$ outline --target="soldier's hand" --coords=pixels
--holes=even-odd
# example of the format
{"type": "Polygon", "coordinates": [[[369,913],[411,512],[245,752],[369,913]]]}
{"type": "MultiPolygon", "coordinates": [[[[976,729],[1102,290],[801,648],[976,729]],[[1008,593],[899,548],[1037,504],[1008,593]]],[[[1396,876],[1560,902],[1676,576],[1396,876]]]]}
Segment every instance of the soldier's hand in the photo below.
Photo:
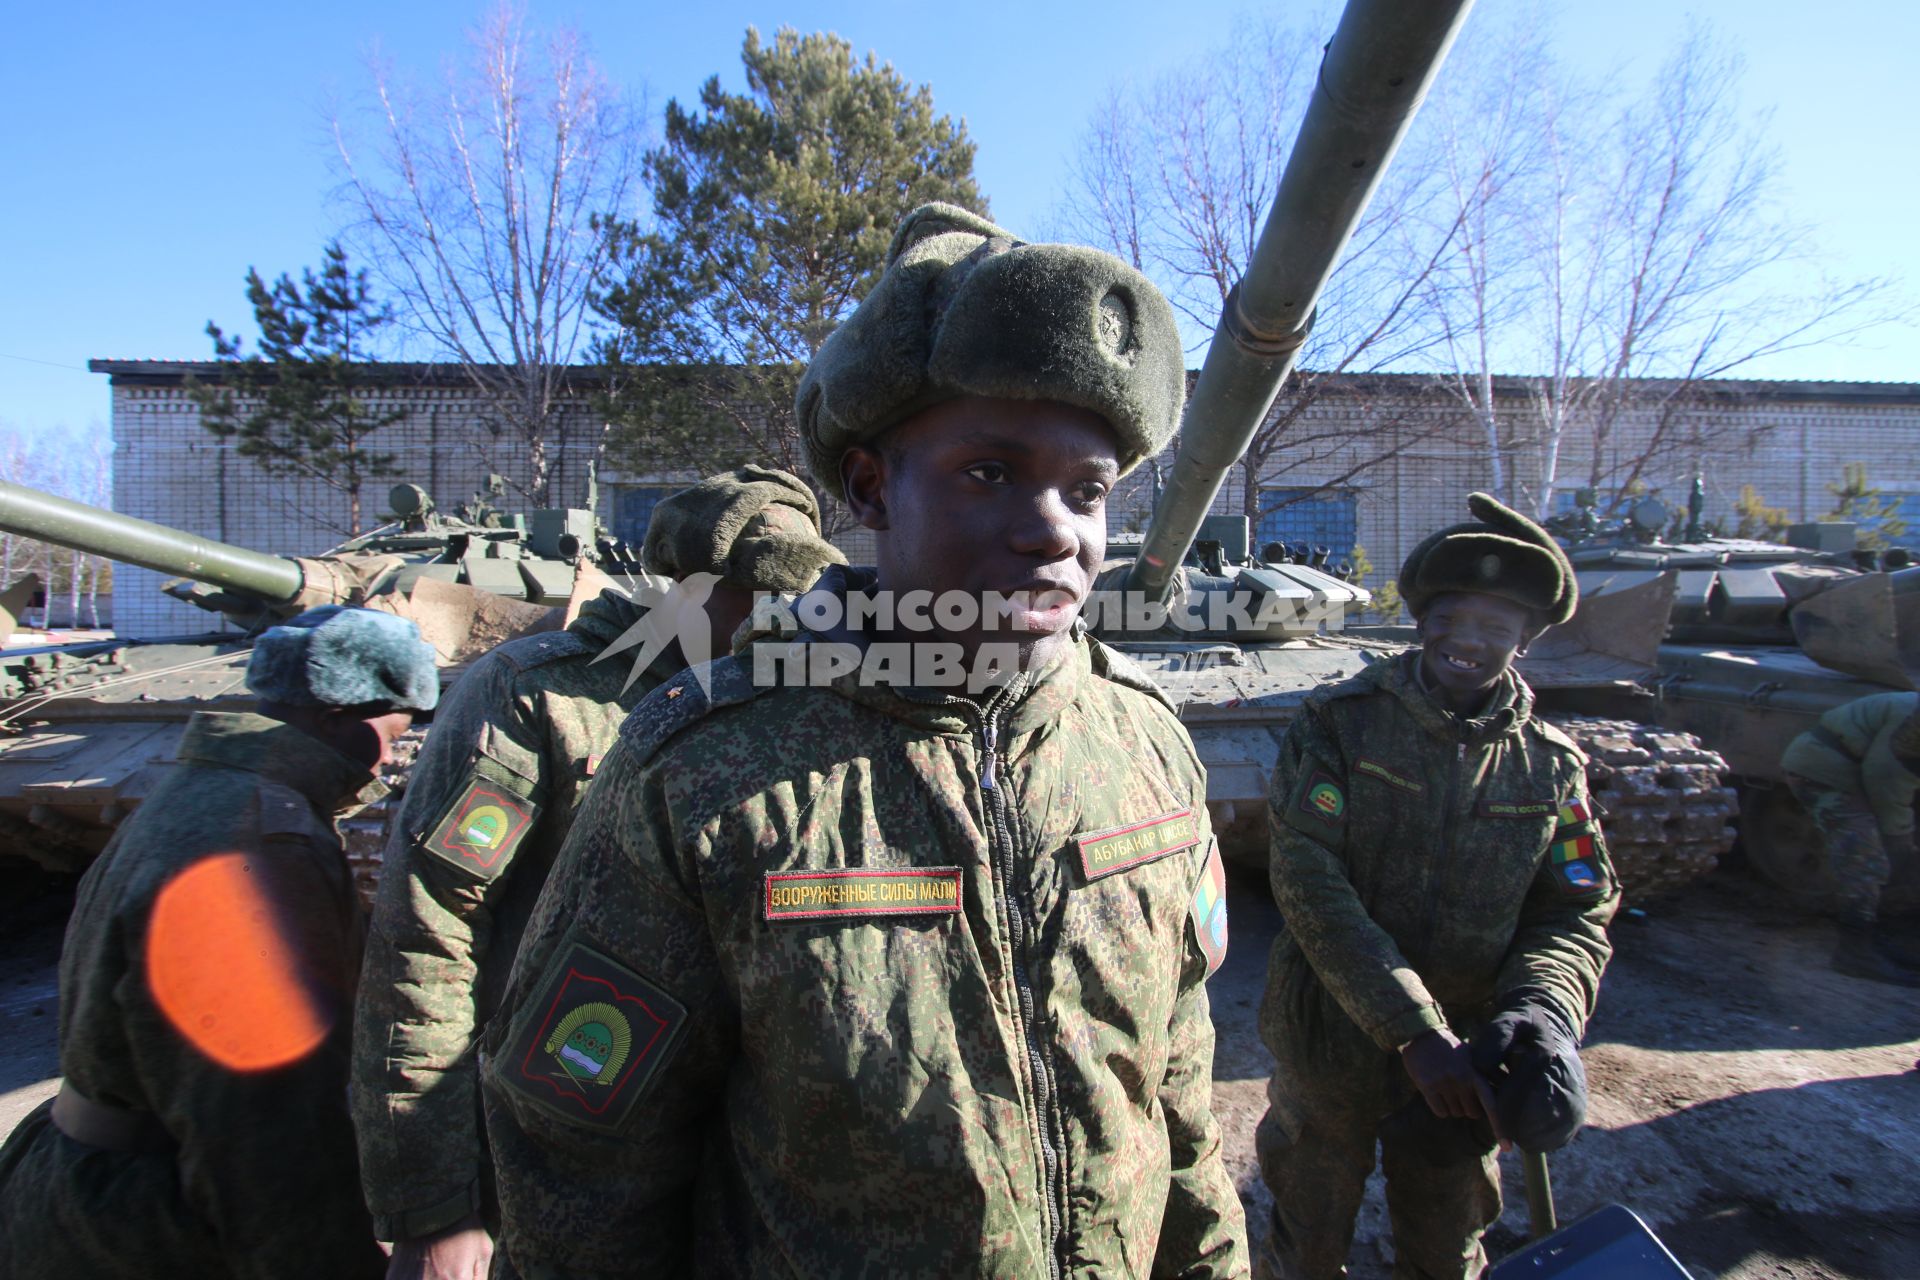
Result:
{"type": "Polygon", "coordinates": [[[1494,1112],[1493,1098],[1488,1084],[1474,1068],[1465,1046],[1447,1029],[1436,1029],[1422,1034],[1400,1050],[1402,1060],[1410,1077],[1434,1115],[1442,1118],[1485,1119],[1493,1128],[1504,1149],[1506,1142],[1494,1112]]]}
{"type": "Polygon", "coordinates": [[[397,1242],[386,1274],[388,1280],[486,1280],[494,1250],[493,1241],[476,1215],[469,1217],[434,1235],[397,1242]]]}

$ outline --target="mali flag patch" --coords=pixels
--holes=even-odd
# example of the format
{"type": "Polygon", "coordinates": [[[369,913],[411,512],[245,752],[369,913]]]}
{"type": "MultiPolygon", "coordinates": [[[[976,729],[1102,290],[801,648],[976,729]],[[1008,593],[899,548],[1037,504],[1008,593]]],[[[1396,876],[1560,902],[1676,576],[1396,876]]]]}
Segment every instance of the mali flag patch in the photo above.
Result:
{"type": "Polygon", "coordinates": [[[1208,854],[1193,890],[1191,913],[1196,939],[1207,960],[1207,976],[1211,977],[1225,961],[1228,943],[1228,930],[1225,871],[1216,841],[1209,841],[1208,854]]]}
{"type": "MultiPolygon", "coordinates": [[[[1549,859],[1555,883],[1569,896],[1580,897],[1595,896],[1605,891],[1607,885],[1595,852],[1594,840],[1591,832],[1570,827],[1563,818],[1562,824],[1556,831],[1556,838],[1550,849],[1549,859]]],[[[1577,802],[1562,809],[1563,815],[1570,810],[1585,813],[1584,806],[1577,802]]]]}
{"type": "Polygon", "coordinates": [[[675,1045],[687,1019],[687,1009],[661,988],[583,942],[564,941],[544,983],[523,1006],[494,1072],[502,1083],[535,1105],[573,1123],[610,1132],[620,1128],[675,1045]]]}

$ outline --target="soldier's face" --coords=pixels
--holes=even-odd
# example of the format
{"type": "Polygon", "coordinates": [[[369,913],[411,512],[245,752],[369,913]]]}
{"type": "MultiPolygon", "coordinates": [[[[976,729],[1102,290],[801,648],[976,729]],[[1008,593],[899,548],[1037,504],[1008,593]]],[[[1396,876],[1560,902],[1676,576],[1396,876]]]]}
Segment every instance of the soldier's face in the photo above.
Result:
{"type": "Polygon", "coordinates": [[[393,761],[393,743],[412,726],[411,711],[399,710],[373,715],[356,715],[348,708],[326,713],[323,718],[325,732],[315,734],[339,752],[375,773],[393,761]]]}
{"type": "Polygon", "coordinates": [[[1423,643],[1422,670],[1428,685],[1455,711],[1474,711],[1529,639],[1532,617],[1526,609],[1500,598],[1475,592],[1447,593],[1435,598],[1417,624],[1423,643]]]}
{"type": "Polygon", "coordinates": [[[1017,643],[1023,666],[1042,666],[1068,638],[1106,551],[1106,502],[1119,473],[1117,438],[1099,415],[1056,402],[966,398],[938,404],[894,428],[874,447],[850,449],[842,469],[851,508],[865,527],[875,530],[880,586],[897,594],[925,589],[937,600],[946,592],[964,592],[985,604],[998,597],[1010,602],[998,625],[932,633],[932,638],[957,641],[970,656],[980,643],[1017,643]]]}

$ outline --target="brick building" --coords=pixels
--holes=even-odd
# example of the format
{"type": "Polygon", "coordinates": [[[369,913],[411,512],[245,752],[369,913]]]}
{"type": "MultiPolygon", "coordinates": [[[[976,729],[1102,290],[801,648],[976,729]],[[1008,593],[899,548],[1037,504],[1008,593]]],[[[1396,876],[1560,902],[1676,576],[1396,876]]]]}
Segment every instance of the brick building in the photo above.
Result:
{"type": "MultiPolygon", "coordinates": [[[[1889,503],[1908,498],[1906,544],[1920,546],[1920,384],[1726,381],[1699,384],[1674,398],[1653,385],[1615,423],[1596,469],[1591,434],[1570,429],[1560,454],[1555,510],[1597,472],[1604,503],[1644,457],[1638,482],[1680,506],[1696,469],[1706,478],[1706,517],[1734,524],[1733,507],[1746,484],[1795,521],[1830,512],[1845,466],[1860,463],[1889,503]]],[[[1324,378],[1324,391],[1289,425],[1287,438],[1301,444],[1275,450],[1254,487],[1238,466],[1215,501],[1216,513],[1256,513],[1255,544],[1276,540],[1326,545],[1338,561],[1362,547],[1375,569],[1367,585],[1380,586],[1424,533],[1464,516],[1464,493],[1490,485],[1489,455],[1482,426],[1429,378],[1417,374],[1324,378]]],[[[204,428],[183,380],[219,376],[212,362],[94,360],[90,368],[111,376],[116,510],[271,553],[314,554],[346,537],[346,500],[318,481],[271,478],[204,428]]],[[[378,450],[398,455],[401,470],[449,509],[479,488],[490,470],[524,482],[525,458],[487,431],[472,393],[451,365],[385,365],[378,403],[408,415],[376,436],[378,450]]],[[[209,615],[159,594],[160,574],[126,568],[114,577],[114,618],[125,636],[149,636],[205,629],[209,615]]],[[[616,535],[638,544],[653,502],[693,476],[600,472],[599,513],[616,535]]],[[[551,470],[556,504],[582,504],[601,427],[584,401],[564,414],[551,470]]],[[[1507,439],[1522,437],[1538,414],[1526,379],[1496,381],[1497,416],[1507,439]]],[[[1143,467],[1124,483],[1110,506],[1114,531],[1142,528],[1151,507],[1152,469],[1143,467]]],[[[1522,440],[1508,451],[1508,496],[1529,507],[1539,490],[1539,449],[1522,440]]],[[[856,529],[836,538],[856,563],[871,556],[867,535],[856,529]]],[[[386,481],[365,494],[371,512],[382,510],[386,481]]]]}

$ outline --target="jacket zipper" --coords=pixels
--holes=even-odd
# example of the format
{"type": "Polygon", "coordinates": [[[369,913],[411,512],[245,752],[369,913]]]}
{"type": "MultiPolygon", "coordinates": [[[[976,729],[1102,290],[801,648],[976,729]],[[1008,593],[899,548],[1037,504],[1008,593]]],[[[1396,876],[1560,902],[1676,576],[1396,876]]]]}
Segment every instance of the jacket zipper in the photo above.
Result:
{"type": "Polygon", "coordinates": [[[1438,908],[1442,896],[1441,885],[1452,850],[1452,836],[1460,772],[1466,756],[1467,744],[1464,732],[1456,745],[1456,750],[1449,764],[1442,819],[1440,849],[1434,863],[1434,876],[1428,887],[1428,899],[1424,933],[1424,950],[1429,957],[1433,954],[1438,908]]]}
{"type": "Polygon", "coordinates": [[[1024,900],[1014,891],[1013,864],[1016,855],[1007,800],[997,772],[999,714],[1002,708],[1016,698],[1024,674],[991,700],[985,712],[982,731],[984,760],[980,784],[985,795],[991,860],[1000,894],[1007,907],[1008,935],[1031,1093],[1036,1105],[1036,1124],[1043,1169],[1043,1210],[1048,1240],[1048,1276],[1062,1276],[1061,1252],[1064,1230],[1056,1205],[1060,1172],[1060,1154],[1052,1139],[1055,1099],[1036,1032],[1036,1005],[1027,959],[1029,929],[1024,900]]]}

